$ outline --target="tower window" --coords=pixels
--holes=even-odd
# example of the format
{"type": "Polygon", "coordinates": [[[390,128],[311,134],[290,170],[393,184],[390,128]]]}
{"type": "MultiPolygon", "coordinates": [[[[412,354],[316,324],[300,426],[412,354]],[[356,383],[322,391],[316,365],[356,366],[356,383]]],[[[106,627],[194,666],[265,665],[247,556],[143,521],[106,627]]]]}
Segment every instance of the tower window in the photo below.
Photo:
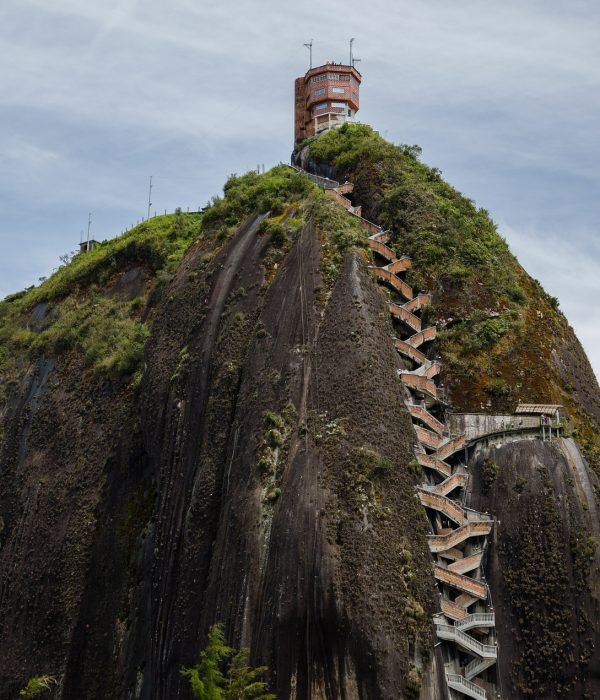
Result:
{"type": "Polygon", "coordinates": [[[333,87],[332,90],[333,93],[338,94],[345,94],[345,88],[339,87],[333,87]]]}

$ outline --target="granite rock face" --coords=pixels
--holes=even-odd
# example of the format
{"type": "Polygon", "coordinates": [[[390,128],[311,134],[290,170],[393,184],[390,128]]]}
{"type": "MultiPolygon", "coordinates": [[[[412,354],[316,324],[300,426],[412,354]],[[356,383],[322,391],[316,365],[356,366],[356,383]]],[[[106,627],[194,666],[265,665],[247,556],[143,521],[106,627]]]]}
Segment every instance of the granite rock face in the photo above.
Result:
{"type": "Polygon", "coordinates": [[[362,255],[347,252],[335,284],[324,300],[321,292],[322,241],[312,224],[304,226],[272,282],[266,284],[264,258],[269,241],[257,233],[261,217],[253,217],[218,251],[202,274],[197,274],[201,250],[192,246],[156,307],[146,351],[146,373],[138,394],[93,380],[74,361],[42,361],[30,371],[5,414],[8,438],[3,450],[1,511],[5,522],[0,553],[1,571],[0,695],[14,696],[30,676],[46,673],[57,679],[55,698],[191,697],[178,670],[195,659],[211,624],[222,621],[229,642],[250,647],[252,662],[268,665],[271,686],[279,698],[401,698],[410,669],[420,668],[431,698],[439,695],[430,621],[435,600],[426,536],[428,526],[414,497],[413,432],[396,375],[399,361],[391,344],[385,297],[372,280],[362,255]]]}

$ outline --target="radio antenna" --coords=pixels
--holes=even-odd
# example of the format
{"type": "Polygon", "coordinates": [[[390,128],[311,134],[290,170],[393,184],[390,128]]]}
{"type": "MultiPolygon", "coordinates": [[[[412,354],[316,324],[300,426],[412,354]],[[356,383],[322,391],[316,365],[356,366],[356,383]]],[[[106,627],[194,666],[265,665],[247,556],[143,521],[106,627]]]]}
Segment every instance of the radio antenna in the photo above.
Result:
{"type": "Polygon", "coordinates": [[[309,51],[309,70],[312,69],[312,53],[313,39],[311,39],[309,43],[305,43],[303,44],[309,51]]]}

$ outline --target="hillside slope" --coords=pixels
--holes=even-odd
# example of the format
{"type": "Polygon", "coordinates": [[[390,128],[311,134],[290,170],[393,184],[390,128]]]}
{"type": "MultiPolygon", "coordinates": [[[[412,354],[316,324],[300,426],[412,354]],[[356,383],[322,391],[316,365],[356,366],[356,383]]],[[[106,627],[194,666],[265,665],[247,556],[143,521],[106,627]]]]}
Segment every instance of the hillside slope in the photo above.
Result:
{"type": "MultiPolygon", "coordinates": [[[[445,682],[431,622],[438,603],[427,540],[428,520],[413,491],[421,475],[414,458],[416,439],[397,372],[404,364],[392,345],[387,293],[369,274],[370,257],[360,225],[303,176],[282,165],[265,174],[233,177],[204,213],[157,218],[71,262],[43,284],[0,303],[1,446],[0,461],[0,697],[15,697],[31,676],[49,674],[58,681],[48,698],[191,698],[180,668],[194,661],[212,623],[222,622],[230,644],[250,647],[252,664],[267,664],[270,686],[279,698],[444,698],[445,682]]],[[[393,246],[413,257],[412,286],[433,291],[433,304],[423,313],[442,328],[437,347],[453,406],[463,410],[505,411],[519,400],[563,403],[591,468],[577,460],[577,446],[514,444],[474,455],[471,503],[501,518],[489,559],[500,641],[499,673],[505,697],[592,697],[598,694],[598,566],[596,498],[580,484],[597,483],[600,392],[579,343],[555,303],[520,267],[484,212],[450,188],[436,172],[419,163],[414,149],[392,147],[365,127],[344,128],[309,143],[296,156],[303,167],[355,182],[353,197],[366,216],[391,228],[393,246]],[[550,653],[536,656],[526,640],[547,643],[547,628],[538,622],[557,607],[566,613],[550,653]],[[538,542],[522,535],[540,528],[538,505],[549,519],[548,560],[530,567],[538,542]],[[480,466],[491,453],[500,470],[493,482],[479,480],[480,466]],[[566,615],[577,600],[586,619],[566,615]],[[543,663],[554,663],[554,673],[543,678],[543,663]],[[561,576],[546,575],[561,560],[561,576]],[[539,601],[533,613],[526,605],[532,595],[539,601]]]]}
{"type": "Polygon", "coordinates": [[[217,200],[200,221],[186,216],[164,224],[160,258],[145,254],[143,245],[158,221],[85,257],[80,256],[41,287],[4,302],[5,377],[10,379],[5,405],[1,511],[4,519],[0,608],[5,623],[0,634],[0,693],[14,695],[32,675],[46,673],[58,679],[57,698],[190,697],[178,670],[195,659],[211,623],[222,622],[231,643],[250,646],[253,661],[268,664],[277,697],[399,697],[413,664],[430,668],[432,643],[430,621],[435,602],[423,520],[413,494],[412,429],[395,376],[398,359],[385,341],[390,332],[382,294],[369,277],[365,259],[352,245],[360,242],[360,230],[310,183],[286,167],[262,177],[250,175],[227,183],[225,200],[217,200]],[[390,409],[373,392],[374,374],[390,384],[390,409]],[[191,226],[195,237],[186,253],[169,251],[191,226]],[[105,337],[121,338],[129,331],[128,342],[92,352],[105,337]],[[137,338],[147,336],[143,358],[135,351],[137,338]],[[275,214],[269,219],[251,214],[253,208],[275,214]],[[116,361],[130,349],[129,362],[116,361]]]}

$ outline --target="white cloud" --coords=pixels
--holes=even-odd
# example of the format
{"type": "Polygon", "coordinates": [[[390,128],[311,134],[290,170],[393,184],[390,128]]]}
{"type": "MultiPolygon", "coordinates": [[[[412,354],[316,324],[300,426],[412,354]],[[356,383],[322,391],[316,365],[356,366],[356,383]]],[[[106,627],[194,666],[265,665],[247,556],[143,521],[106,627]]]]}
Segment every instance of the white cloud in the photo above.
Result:
{"type": "Polygon", "coordinates": [[[27,143],[19,140],[5,143],[0,154],[0,159],[11,168],[15,165],[23,166],[29,169],[40,169],[58,161],[60,157],[58,153],[45,148],[41,148],[32,143],[27,143]]]}

